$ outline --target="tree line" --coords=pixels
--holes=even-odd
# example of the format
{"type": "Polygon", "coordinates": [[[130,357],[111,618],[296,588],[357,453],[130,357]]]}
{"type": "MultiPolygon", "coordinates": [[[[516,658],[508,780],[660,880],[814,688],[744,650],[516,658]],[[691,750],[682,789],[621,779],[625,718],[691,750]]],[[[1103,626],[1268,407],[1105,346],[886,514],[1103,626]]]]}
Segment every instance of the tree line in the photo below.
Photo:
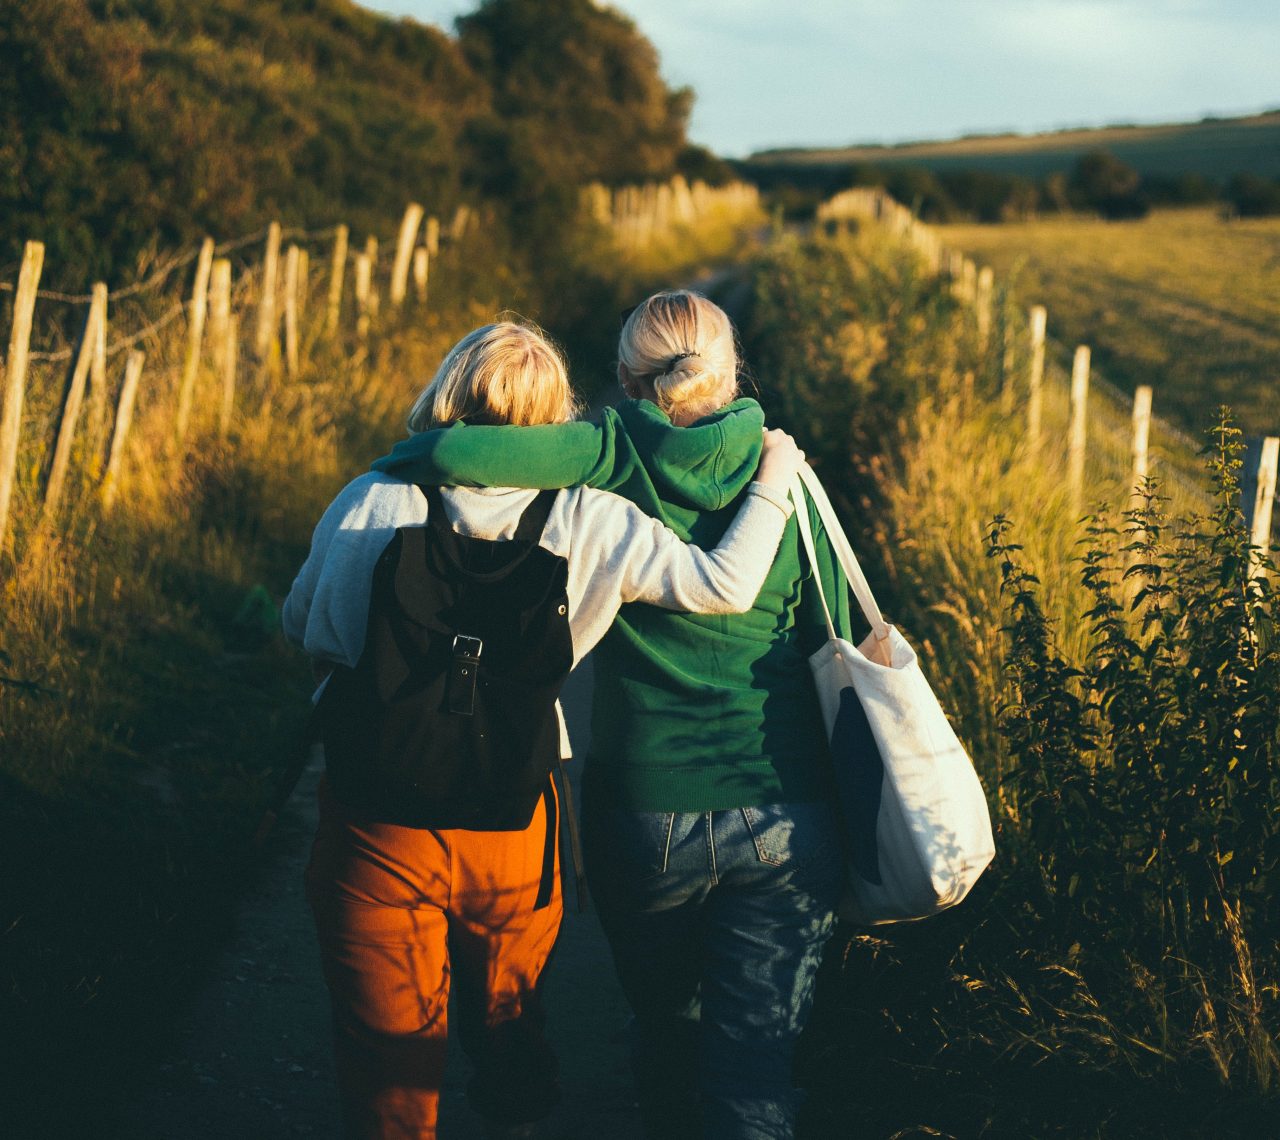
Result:
{"type": "Polygon", "coordinates": [[[367,11],[348,0],[1,0],[0,25],[0,267],[14,268],[27,238],[45,242],[52,288],[78,289],[95,278],[116,285],[136,277],[155,250],[187,245],[210,233],[225,237],[254,231],[272,220],[307,229],[348,221],[357,232],[372,232],[402,209],[406,192],[443,217],[461,204],[489,203],[518,260],[542,261],[561,222],[577,207],[577,187],[594,180],[614,186],[684,173],[706,179],[716,160],[685,139],[693,92],[664,84],[654,48],[624,15],[586,0],[487,0],[457,23],[456,33],[367,11]]]}
{"type": "Polygon", "coordinates": [[[880,186],[927,223],[974,221],[991,223],[1023,220],[1041,213],[1093,213],[1113,221],[1144,217],[1153,207],[1200,205],[1219,201],[1234,216],[1253,217],[1280,214],[1280,181],[1241,172],[1221,183],[1195,171],[1171,175],[1143,174],[1104,149],[1082,155],[1069,171],[1056,171],[1039,180],[1016,174],[974,169],[935,171],[916,165],[759,163],[749,161],[735,164],[739,176],[755,183],[767,196],[768,202],[792,221],[810,218],[817,204],[843,189],[880,186]]]}

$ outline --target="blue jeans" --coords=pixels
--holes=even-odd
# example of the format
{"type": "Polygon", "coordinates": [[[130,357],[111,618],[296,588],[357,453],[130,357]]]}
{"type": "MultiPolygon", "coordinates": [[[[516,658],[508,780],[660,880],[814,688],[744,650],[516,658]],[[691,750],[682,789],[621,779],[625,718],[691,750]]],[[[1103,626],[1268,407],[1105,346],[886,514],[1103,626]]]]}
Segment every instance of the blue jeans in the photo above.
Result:
{"type": "Polygon", "coordinates": [[[791,1085],[793,1050],[811,1007],[814,977],[842,884],[842,863],[836,823],[827,804],[770,805],[704,813],[643,813],[600,808],[588,799],[583,816],[589,883],[626,996],[633,1010],[632,1062],[646,1134],[653,1140],[790,1140],[802,1094],[791,1085]]]}

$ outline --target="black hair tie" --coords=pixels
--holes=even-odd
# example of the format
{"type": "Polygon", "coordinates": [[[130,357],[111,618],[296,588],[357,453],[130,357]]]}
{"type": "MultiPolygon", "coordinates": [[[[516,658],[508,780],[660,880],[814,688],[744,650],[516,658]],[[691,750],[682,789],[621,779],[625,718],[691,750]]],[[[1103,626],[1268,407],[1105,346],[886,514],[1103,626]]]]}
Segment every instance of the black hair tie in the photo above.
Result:
{"type": "Polygon", "coordinates": [[[677,363],[684,359],[693,357],[699,354],[692,352],[685,352],[673,356],[669,361],[667,366],[664,370],[663,374],[669,374],[674,370],[677,363]]]}

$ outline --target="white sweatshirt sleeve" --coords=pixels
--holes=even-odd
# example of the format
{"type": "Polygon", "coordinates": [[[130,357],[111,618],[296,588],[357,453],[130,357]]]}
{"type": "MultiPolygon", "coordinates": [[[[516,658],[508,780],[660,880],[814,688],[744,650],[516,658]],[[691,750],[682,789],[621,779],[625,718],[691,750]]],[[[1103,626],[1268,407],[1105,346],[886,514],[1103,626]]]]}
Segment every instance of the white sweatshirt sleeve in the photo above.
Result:
{"type": "Polygon", "coordinates": [[[675,610],[706,614],[743,613],[751,608],[771,567],[792,506],[786,495],[753,481],[741,509],[714,550],[708,551],[684,543],[668,528],[616,494],[580,487],[562,492],[541,544],[567,556],[568,588],[575,657],[580,660],[603,637],[622,603],[640,601],[675,610]]]}
{"type": "Polygon", "coordinates": [[[326,511],[315,530],[309,557],[297,576],[281,613],[285,637],[312,657],[354,667],[363,651],[374,566],[398,527],[425,525],[428,511],[426,499],[415,486],[377,472],[358,477],[341,492],[326,511]]]}

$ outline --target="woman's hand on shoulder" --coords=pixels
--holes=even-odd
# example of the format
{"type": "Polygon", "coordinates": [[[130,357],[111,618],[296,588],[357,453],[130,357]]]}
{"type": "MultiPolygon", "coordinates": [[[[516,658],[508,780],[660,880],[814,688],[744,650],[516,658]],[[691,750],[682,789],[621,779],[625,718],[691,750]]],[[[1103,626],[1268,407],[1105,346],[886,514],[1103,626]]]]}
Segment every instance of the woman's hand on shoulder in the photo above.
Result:
{"type": "Polygon", "coordinates": [[[766,429],[763,434],[764,441],[760,460],[756,475],[756,480],[780,491],[787,489],[793,476],[805,462],[805,454],[796,444],[794,439],[782,429],[766,429]]]}

